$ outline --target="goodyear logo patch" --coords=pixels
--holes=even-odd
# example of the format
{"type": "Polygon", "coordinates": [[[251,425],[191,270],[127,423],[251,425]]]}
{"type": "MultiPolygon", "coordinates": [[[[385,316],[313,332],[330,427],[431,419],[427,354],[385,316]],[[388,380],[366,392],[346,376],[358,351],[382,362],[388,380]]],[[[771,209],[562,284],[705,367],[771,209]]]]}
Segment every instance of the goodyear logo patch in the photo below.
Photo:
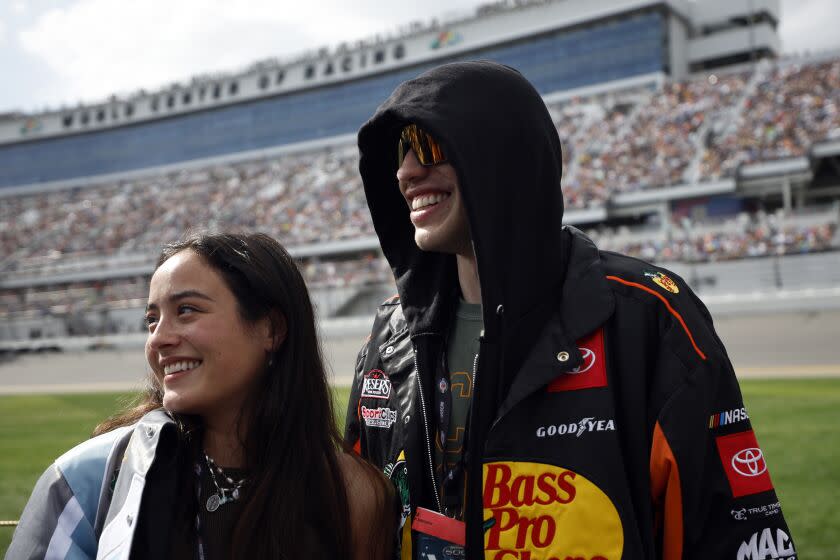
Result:
{"type": "Polygon", "coordinates": [[[661,272],[645,272],[644,275],[652,280],[655,284],[669,292],[676,294],[680,292],[678,285],[668,276],[661,272]]]}
{"type": "Polygon", "coordinates": [[[545,560],[570,558],[589,560],[620,560],[623,550],[623,528],[617,510],[607,495],[596,485],[576,472],[548,464],[525,462],[491,462],[483,466],[483,492],[485,543],[485,559],[502,560],[545,560]]]}

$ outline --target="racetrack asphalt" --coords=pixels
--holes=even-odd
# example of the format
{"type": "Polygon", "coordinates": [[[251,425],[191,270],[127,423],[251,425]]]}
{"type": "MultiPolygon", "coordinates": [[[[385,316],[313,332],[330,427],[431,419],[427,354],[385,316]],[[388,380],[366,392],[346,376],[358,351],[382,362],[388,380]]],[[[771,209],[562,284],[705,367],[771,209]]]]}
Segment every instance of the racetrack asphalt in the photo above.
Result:
{"type": "MultiPolygon", "coordinates": [[[[740,316],[725,315],[715,320],[715,326],[725,345],[739,377],[809,377],[840,376],[840,311],[827,311],[740,316]]],[[[126,391],[140,388],[148,370],[141,347],[127,349],[19,355],[0,359],[0,394],[61,393],[107,391],[126,391]]],[[[364,338],[364,334],[342,335],[324,339],[324,353],[335,385],[350,385],[357,352],[364,338]]]]}

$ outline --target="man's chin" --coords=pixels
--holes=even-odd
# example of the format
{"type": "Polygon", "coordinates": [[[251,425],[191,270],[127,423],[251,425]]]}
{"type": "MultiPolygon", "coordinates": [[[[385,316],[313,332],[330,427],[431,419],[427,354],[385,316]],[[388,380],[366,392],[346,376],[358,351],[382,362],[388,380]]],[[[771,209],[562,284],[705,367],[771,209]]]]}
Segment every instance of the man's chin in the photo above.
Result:
{"type": "Polygon", "coordinates": [[[424,229],[416,229],[414,238],[417,247],[423,251],[430,252],[452,253],[453,251],[449,250],[448,245],[436,232],[431,232],[424,229]]]}

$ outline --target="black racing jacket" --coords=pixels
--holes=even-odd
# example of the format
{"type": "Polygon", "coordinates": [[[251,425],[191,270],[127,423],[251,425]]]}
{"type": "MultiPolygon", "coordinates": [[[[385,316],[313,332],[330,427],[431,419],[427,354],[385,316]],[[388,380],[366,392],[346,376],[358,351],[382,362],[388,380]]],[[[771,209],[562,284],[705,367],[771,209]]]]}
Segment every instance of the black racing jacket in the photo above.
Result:
{"type": "MultiPolygon", "coordinates": [[[[567,227],[564,233],[568,262],[564,282],[553,300],[544,302],[551,316],[529,347],[491,414],[492,420],[479,442],[468,431],[467,476],[469,492],[478,488],[480,509],[468,497],[467,524],[468,559],[483,557],[475,544],[484,548],[483,558],[500,560],[795,559],[797,554],[732,367],[706,308],[677,274],[632,258],[599,250],[582,233],[567,227]]],[[[418,506],[440,511],[432,465],[434,371],[447,345],[443,329],[410,333],[398,296],[379,306],[370,338],[359,353],[346,421],[346,441],[390,477],[403,501],[402,558],[412,558],[411,520],[418,506]]],[[[482,340],[474,386],[476,398],[482,398],[483,374],[495,361],[505,361],[489,340],[482,340]]]]}
{"type": "Polygon", "coordinates": [[[487,61],[466,61],[442,65],[400,85],[359,131],[360,171],[373,225],[394,276],[399,297],[384,304],[377,313],[370,339],[360,354],[347,420],[347,441],[392,478],[404,502],[403,551],[408,558],[414,545],[408,522],[418,506],[438,510],[430,445],[435,370],[443,361],[447,333],[457,302],[459,282],[455,255],[419,250],[407,205],[396,178],[399,131],[411,122],[436,138],[455,176],[469,227],[480,285],[483,325],[465,441],[466,560],[580,560],[676,558],[764,560],[796,556],[730,363],[705,308],[678,276],[619,254],[601,253],[584,235],[563,225],[562,158],[558,131],[538,91],[515,69],[487,61]]]}

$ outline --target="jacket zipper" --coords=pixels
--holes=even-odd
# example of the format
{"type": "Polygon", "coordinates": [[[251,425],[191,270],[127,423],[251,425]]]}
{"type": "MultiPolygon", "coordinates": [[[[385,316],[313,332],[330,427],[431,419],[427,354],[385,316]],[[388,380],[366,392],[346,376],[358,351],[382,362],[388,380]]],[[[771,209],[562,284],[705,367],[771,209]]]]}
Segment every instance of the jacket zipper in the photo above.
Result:
{"type": "Polygon", "coordinates": [[[472,389],[473,395],[475,395],[477,375],[477,370],[479,355],[478,351],[475,355],[474,360],[474,364],[472,378],[472,389]]]}
{"type": "Polygon", "coordinates": [[[434,474],[434,468],[429,431],[429,427],[422,384],[420,378],[417,360],[417,353],[416,346],[414,346],[414,355],[415,377],[417,381],[424,426],[424,432],[430,478],[432,485],[438,513],[443,512],[438,490],[436,478],[434,474]]]}

